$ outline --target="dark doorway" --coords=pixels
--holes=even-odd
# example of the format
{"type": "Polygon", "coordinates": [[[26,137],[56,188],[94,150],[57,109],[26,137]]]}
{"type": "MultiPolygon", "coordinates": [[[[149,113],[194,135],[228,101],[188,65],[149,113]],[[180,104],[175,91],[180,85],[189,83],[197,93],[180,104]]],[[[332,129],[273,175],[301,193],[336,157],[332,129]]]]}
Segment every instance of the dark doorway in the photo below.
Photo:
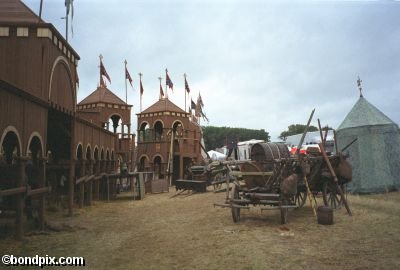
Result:
{"type": "Polygon", "coordinates": [[[173,168],[172,183],[174,186],[176,179],[177,181],[180,177],[180,156],[178,155],[174,155],[173,160],[173,168]]]}
{"type": "Polygon", "coordinates": [[[65,114],[53,109],[49,109],[48,114],[47,142],[47,149],[51,154],[51,158],[54,163],[58,163],[60,161],[65,161],[70,160],[70,156],[71,132],[71,117],[65,114]]]}

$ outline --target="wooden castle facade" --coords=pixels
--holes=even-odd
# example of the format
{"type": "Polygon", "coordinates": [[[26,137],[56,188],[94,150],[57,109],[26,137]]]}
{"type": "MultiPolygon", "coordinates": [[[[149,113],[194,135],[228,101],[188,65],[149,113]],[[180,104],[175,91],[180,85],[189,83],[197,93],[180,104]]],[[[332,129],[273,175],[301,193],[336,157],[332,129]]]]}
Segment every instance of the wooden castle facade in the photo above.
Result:
{"type": "Polygon", "coordinates": [[[75,206],[91,205],[93,200],[98,200],[105,191],[109,192],[111,179],[105,176],[116,170],[118,161],[134,165],[135,139],[130,129],[130,115],[132,107],[121,100],[103,85],[77,105],[77,67],[80,57],[53,25],[44,21],[19,0],[1,0],[0,5],[0,191],[0,216],[7,211],[14,211],[16,224],[15,231],[17,238],[22,238],[26,210],[34,204],[38,210],[39,222],[42,229],[45,221],[45,196],[54,196],[66,199],[70,216],[75,206]],[[109,117],[113,127],[112,131],[107,130],[109,117]],[[120,123],[124,128],[117,134],[117,128],[120,123]]]}
{"type": "Polygon", "coordinates": [[[160,98],[158,101],[137,115],[138,119],[137,142],[137,166],[139,171],[153,171],[157,174],[159,178],[167,178],[168,174],[172,177],[171,184],[174,184],[175,180],[184,178],[186,169],[193,163],[197,163],[202,161],[201,148],[201,139],[202,137],[200,125],[191,119],[191,114],[180,108],[167,98],[160,98]]]}

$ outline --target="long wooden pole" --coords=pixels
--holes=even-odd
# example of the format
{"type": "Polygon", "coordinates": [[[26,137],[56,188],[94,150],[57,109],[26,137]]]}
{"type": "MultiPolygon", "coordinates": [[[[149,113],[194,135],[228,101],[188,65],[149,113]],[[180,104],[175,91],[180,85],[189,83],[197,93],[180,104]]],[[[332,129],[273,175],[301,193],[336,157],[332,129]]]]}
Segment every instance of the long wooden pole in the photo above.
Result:
{"type": "Polygon", "coordinates": [[[296,156],[299,156],[300,150],[301,147],[303,143],[308,130],[310,124],[314,114],[315,110],[315,107],[312,111],[306,126],[304,130],[303,134],[300,141],[299,142],[299,143],[296,150],[296,156]]]}
{"type": "MultiPolygon", "coordinates": [[[[165,98],[168,99],[168,90],[167,79],[166,77],[165,84],[166,82],[165,89],[166,93],[165,94],[165,98]]],[[[165,68],[166,75],[167,77],[168,72],[167,68],[166,70],[165,68]]],[[[161,84],[161,81],[160,82],[161,84]]]]}
{"type": "Polygon", "coordinates": [[[42,14],[43,0],[40,1],[39,17],[39,22],[41,19],[42,14]]]}
{"type": "Polygon", "coordinates": [[[306,175],[306,173],[304,167],[303,160],[301,160],[300,153],[300,149],[303,143],[309,127],[313,117],[315,110],[315,108],[314,108],[311,113],[305,128],[303,132],[303,134],[300,140],[296,150],[296,156],[299,162],[301,162],[302,167],[303,179],[305,183],[309,199],[311,207],[312,207],[314,216],[316,216],[316,201],[314,197],[312,198],[312,195],[306,175]]]}
{"type": "Polygon", "coordinates": [[[185,99],[185,113],[186,111],[186,102],[187,98],[186,91],[186,75],[184,72],[184,85],[185,99]]]}
{"type": "Polygon", "coordinates": [[[125,67],[125,72],[124,76],[125,74],[125,78],[124,81],[125,79],[125,83],[126,97],[126,104],[127,102],[127,80],[126,76],[127,66],[127,60],[124,61],[125,67]]]}
{"type": "Polygon", "coordinates": [[[66,18],[65,16],[66,24],[66,40],[68,43],[68,10],[69,6],[66,10],[66,18]]]}
{"type": "Polygon", "coordinates": [[[325,147],[325,143],[323,133],[320,122],[320,120],[318,117],[318,124],[319,130],[321,141],[321,142],[325,147]]]}
{"type": "Polygon", "coordinates": [[[320,143],[319,146],[324,159],[327,165],[336,185],[337,189],[339,192],[342,200],[349,215],[352,216],[352,213],[348,205],[347,200],[344,195],[343,191],[340,186],[338,182],[338,179],[334,171],[327,155],[325,151],[324,147],[322,143],[320,143]]]}

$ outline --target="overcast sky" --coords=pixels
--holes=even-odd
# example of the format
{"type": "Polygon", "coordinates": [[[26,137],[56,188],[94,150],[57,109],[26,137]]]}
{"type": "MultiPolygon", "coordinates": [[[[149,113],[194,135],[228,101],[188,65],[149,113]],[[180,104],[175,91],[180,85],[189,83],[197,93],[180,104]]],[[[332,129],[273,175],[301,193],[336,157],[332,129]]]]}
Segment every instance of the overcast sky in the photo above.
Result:
{"type": "MultiPolygon", "coordinates": [[[[78,102],[95,90],[98,83],[99,53],[104,56],[103,62],[112,80],[109,88],[125,101],[124,60],[128,60],[128,69],[133,79],[134,90],[128,85],[128,103],[133,104],[132,123],[136,129],[136,115],[139,111],[139,72],[143,72],[143,110],[157,101],[159,93],[158,77],[162,76],[165,84],[165,68],[169,69],[169,74],[174,84],[174,92],[169,91],[169,99],[184,109],[184,85],[183,74],[186,73],[194,101],[200,91],[205,105],[204,110],[210,121],[208,125],[264,129],[269,132],[273,141],[291,124],[300,123],[305,124],[312,109],[316,108],[313,124],[320,118],[323,125],[338,127],[359,97],[356,80],[358,75],[362,79],[364,97],[395,122],[400,123],[399,97],[400,73],[400,2],[394,1],[209,1],[187,1],[74,0],[73,38],[69,33],[69,41],[81,57],[78,69],[80,80],[78,102]]],[[[65,21],[59,18],[65,16],[64,0],[44,0],[43,19],[54,24],[61,34],[65,34],[65,21]]],[[[38,14],[40,0],[24,0],[29,7],[38,14]]]]}

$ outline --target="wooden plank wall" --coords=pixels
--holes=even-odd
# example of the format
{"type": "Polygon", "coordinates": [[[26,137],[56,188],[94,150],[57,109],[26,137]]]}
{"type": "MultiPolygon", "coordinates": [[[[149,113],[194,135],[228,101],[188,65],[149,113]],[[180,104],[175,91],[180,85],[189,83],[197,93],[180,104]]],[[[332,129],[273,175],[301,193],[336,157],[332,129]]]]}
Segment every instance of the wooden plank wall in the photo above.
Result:
{"type": "MultiPolygon", "coordinates": [[[[74,89],[70,81],[76,82],[76,67],[64,52],[68,52],[64,45],[60,45],[62,49],[54,44],[55,36],[51,39],[44,37],[37,37],[36,33],[37,29],[33,27],[29,28],[29,37],[16,37],[16,27],[10,27],[10,36],[0,38],[0,79],[47,102],[49,98],[49,89],[51,72],[56,59],[61,56],[67,59],[68,66],[71,71],[71,79],[67,78],[70,76],[66,71],[66,67],[60,64],[56,68],[53,80],[54,87],[51,101],[73,112],[76,101],[74,89]],[[74,100],[70,100],[72,95],[74,100]]],[[[57,44],[62,42],[57,38],[57,44]]]]}
{"type": "Polygon", "coordinates": [[[99,154],[101,153],[101,149],[104,149],[105,154],[108,147],[110,154],[113,150],[115,154],[115,147],[118,137],[112,133],[111,133],[84,120],[77,118],[75,126],[75,149],[80,142],[83,146],[83,150],[85,154],[87,145],[89,145],[90,143],[92,154],[96,145],[99,149],[99,154]]]}

